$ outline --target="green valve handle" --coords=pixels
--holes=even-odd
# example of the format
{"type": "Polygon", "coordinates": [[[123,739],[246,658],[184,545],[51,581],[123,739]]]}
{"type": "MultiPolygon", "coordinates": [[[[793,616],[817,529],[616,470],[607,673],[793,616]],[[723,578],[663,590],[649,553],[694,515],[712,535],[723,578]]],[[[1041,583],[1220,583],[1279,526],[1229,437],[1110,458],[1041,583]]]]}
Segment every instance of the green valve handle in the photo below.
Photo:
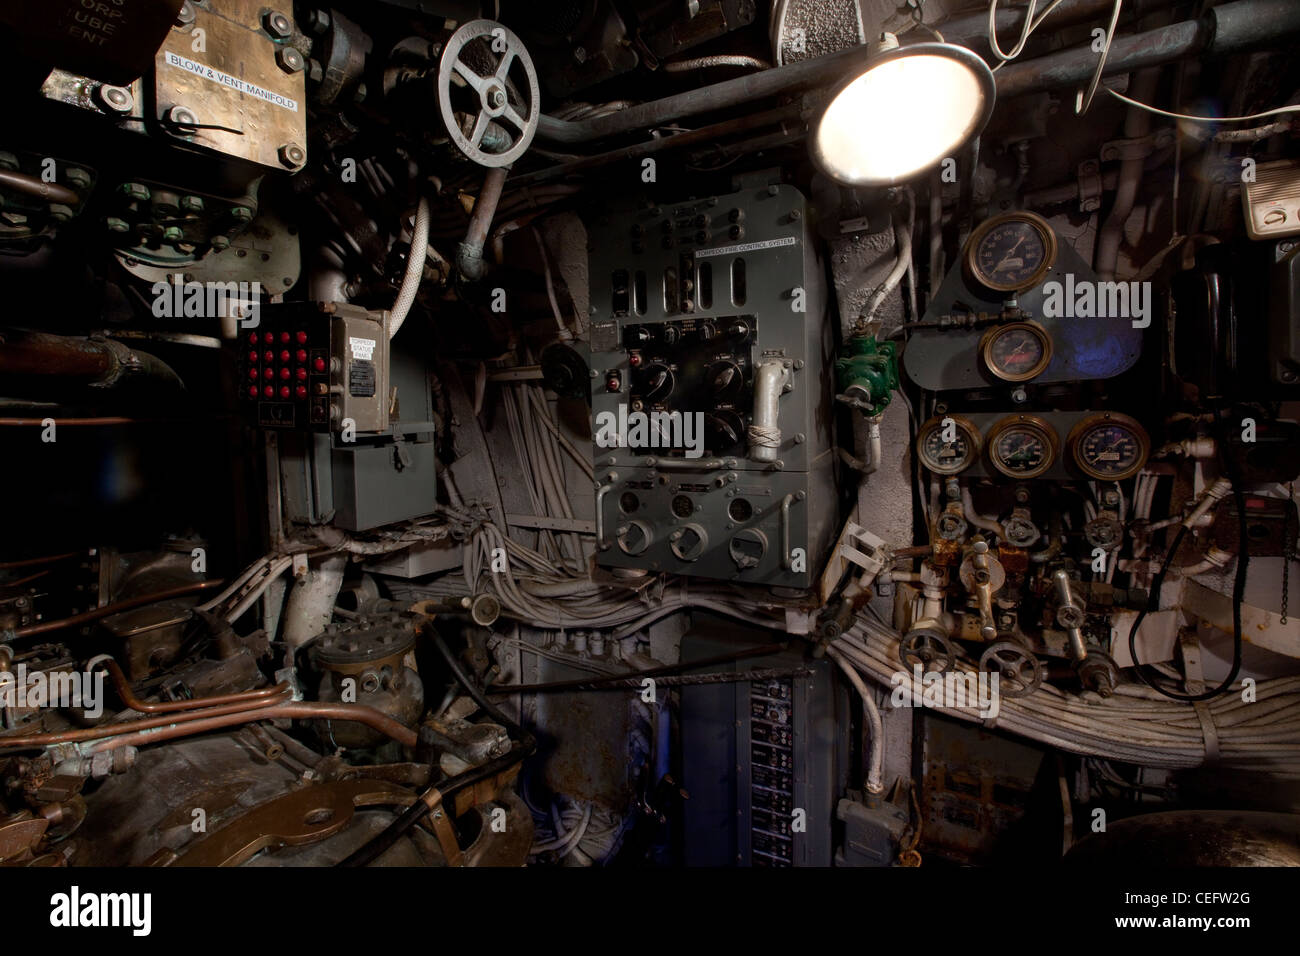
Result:
{"type": "Polygon", "coordinates": [[[854,336],[845,342],[835,363],[837,398],[861,410],[869,417],[879,416],[890,403],[893,391],[899,384],[896,345],[892,342],[880,342],[873,336],[854,336]]]}

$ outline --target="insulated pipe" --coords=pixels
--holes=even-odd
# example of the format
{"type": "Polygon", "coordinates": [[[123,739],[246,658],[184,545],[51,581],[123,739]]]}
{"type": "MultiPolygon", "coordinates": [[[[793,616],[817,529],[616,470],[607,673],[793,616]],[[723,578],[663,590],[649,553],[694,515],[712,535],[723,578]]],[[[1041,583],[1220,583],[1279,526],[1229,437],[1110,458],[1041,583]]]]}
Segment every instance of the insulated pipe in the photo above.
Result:
{"type": "Polygon", "coordinates": [[[397,333],[413,306],[423,275],[429,244],[430,220],[430,206],[428,200],[422,197],[419,201],[412,231],[412,237],[404,277],[396,300],[387,320],[388,337],[392,339],[397,333]]]}
{"type": "MultiPolygon", "coordinates": [[[[830,88],[861,69],[872,55],[867,46],[857,46],[839,52],[720,82],[605,115],[573,122],[541,115],[536,138],[554,143],[577,144],[672,123],[705,113],[747,105],[766,98],[815,87],[830,88]]],[[[1191,20],[1114,40],[1102,75],[1114,75],[1195,55],[1219,56],[1278,41],[1300,31],[1300,5],[1291,0],[1237,0],[1210,10],[1199,20],[1191,20]]],[[[1088,44],[1056,55],[1009,63],[995,75],[1000,99],[1089,81],[1098,57],[1088,44]]],[[[944,24],[946,38],[974,41],[984,33],[973,30],[968,34],[944,24]]],[[[1085,18],[1093,13],[1093,5],[1081,2],[1077,8],[1085,18]]],[[[986,27],[987,13],[980,15],[986,27]]]]}
{"type": "MultiPolygon", "coordinates": [[[[1133,210],[1146,158],[1140,151],[1135,150],[1121,162],[1116,194],[1111,210],[1099,233],[1095,258],[1096,272],[1102,281],[1114,280],[1123,228],[1133,210]]],[[[1125,120],[1124,135],[1127,140],[1139,140],[1151,132],[1152,114],[1136,107],[1129,107],[1125,120]]],[[[1160,70],[1153,68],[1138,72],[1129,95],[1140,102],[1150,102],[1156,91],[1160,70]]]]}
{"type": "Polygon", "coordinates": [[[781,360],[770,360],[759,365],[755,376],[752,424],[748,427],[749,456],[753,461],[776,462],[780,452],[781,432],[779,425],[779,399],[789,378],[789,371],[781,360]]]}
{"type": "Polygon", "coordinates": [[[869,793],[878,794],[883,793],[882,773],[884,750],[883,722],[872,691],[868,688],[857,671],[834,644],[826,646],[826,652],[836,663],[858,693],[862,702],[864,714],[870,727],[870,742],[865,786],[869,793]]]}
{"type": "Polygon", "coordinates": [[[337,597],[341,589],[348,558],[346,554],[337,554],[324,557],[316,568],[310,568],[294,585],[286,601],[284,629],[284,640],[292,653],[321,633],[330,623],[337,597]]]}
{"type": "Polygon", "coordinates": [[[71,382],[94,388],[113,388],[134,380],[145,380],[179,389],[184,387],[176,372],[155,356],[135,351],[115,340],[85,338],[11,330],[0,332],[0,375],[45,382],[71,382]]]}
{"type": "MultiPolygon", "coordinates": [[[[1160,65],[1191,56],[1217,57],[1280,41],[1300,32],[1300,5],[1291,0],[1238,0],[1210,9],[1201,19],[1184,21],[1149,31],[1115,38],[1103,70],[1103,76],[1131,72],[1141,68],[1160,65]]],[[[999,99],[1047,89],[1057,89],[1088,82],[1096,68],[1097,55],[1088,44],[1055,55],[1009,63],[996,74],[999,99]]]]}

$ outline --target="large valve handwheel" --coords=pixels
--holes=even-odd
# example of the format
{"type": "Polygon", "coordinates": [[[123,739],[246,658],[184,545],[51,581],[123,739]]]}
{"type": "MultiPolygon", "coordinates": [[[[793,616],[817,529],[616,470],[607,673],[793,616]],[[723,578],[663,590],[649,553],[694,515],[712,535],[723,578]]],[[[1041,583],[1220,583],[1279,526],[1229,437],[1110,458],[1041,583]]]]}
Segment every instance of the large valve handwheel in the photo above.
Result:
{"type": "Polygon", "coordinates": [[[452,141],[470,160],[487,167],[509,166],[527,150],[536,132],[540,115],[540,92],[536,70],[521,40],[511,30],[491,20],[474,20],[463,25],[449,38],[440,60],[438,76],[438,100],[442,119],[452,141]],[[470,117],[465,130],[457,114],[470,117]]]}
{"type": "Polygon", "coordinates": [[[900,661],[910,670],[919,665],[924,673],[941,673],[947,670],[956,660],[956,651],[952,643],[936,632],[917,630],[908,634],[900,641],[898,653],[900,661]]]}
{"type": "Polygon", "coordinates": [[[1031,651],[1014,641],[1000,640],[989,645],[980,659],[980,670],[999,674],[998,690],[1001,695],[1011,698],[1029,696],[1041,685],[1043,678],[1043,664],[1031,651]]]}

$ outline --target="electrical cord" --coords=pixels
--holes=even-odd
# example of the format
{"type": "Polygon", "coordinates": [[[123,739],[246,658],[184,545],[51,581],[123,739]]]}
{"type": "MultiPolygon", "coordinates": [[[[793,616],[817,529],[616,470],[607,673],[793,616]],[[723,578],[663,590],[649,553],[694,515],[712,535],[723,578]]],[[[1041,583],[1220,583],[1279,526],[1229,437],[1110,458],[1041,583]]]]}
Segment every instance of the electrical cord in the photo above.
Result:
{"type": "Polygon", "coordinates": [[[1220,117],[1195,115],[1163,110],[1131,98],[1108,87],[1103,87],[1110,95],[1133,107],[1148,111],[1154,114],[1179,120],[1210,123],[1224,123],[1253,122],[1273,116],[1300,112],[1300,105],[1291,105],[1249,115],[1220,117]]]}
{"type": "Polygon", "coordinates": [[[1173,700],[1193,703],[1212,699],[1229,689],[1235,681],[1241,668],[1243,648],[1242,611],[1249,562],[1248,525],[1245,498],[1235,464],[1226,452],[1225,431],[1220,408],[1217,420],[1220,432],[1218,444],[1224,469],[1228,473],[1238,517],[1238,536],[1239,540],[1233,589],[1233,658],[1230,672],[1216,688],[1196,694],[1183,694],[1158,686],[1145,673],[1136,653],[1136,633],[1148,611],[1157,609],[1164,580],[1178,550],[1196,516],[1195,511],[1181,526],[1159,571],[1153,579],[1147,603],[1136,617],[1128,635],[1128,647],[1134,671],[1145,684],[1164,696],[1173,700]]]}
{"type": "Polygon", "coordinates": [[[1115,0],[1111,18],[1105,37],[1105,41],[1086,93],[1081,91],[1076,97],[1075,111],[1077,115],[1086,114],[1092,103],[1106,63],[1121,12],[1123,0],[1115,0]]]}
{"type": "Polygon", "coordinates": [[[382,831],[338,864],[342,867],[359,867],[368,865],[389,849],[437,806],[448,806],[448,799],[461,791],[493,777],[526,759],[536,750],[536,738],[489,701],[457,661],[440,634],[430,628],[433,645],[443,658],[455,678],[489,718],[515,734],[517,739],[506,753],[481,765],[442,781],[432,787],[382,831]]]}

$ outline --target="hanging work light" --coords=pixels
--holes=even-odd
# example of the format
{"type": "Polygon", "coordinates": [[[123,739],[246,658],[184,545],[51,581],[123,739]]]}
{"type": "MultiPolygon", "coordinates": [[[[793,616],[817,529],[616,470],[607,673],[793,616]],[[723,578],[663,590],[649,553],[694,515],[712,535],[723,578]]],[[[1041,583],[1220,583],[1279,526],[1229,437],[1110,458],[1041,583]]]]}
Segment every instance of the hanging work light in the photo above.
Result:
{"type": "Polygon", "coordinates": [[[865,69],[837,88],[816,125],[809,142],[812,158],[827,175],[848,186],[887,186],[903,181],[949,157],[981,132],[990,117],[995,99],[995,84],[991,70],[980,57],[967,48],[946,43],[923,43],[899,47],[892,38],[867,62],[865,69]]]}

